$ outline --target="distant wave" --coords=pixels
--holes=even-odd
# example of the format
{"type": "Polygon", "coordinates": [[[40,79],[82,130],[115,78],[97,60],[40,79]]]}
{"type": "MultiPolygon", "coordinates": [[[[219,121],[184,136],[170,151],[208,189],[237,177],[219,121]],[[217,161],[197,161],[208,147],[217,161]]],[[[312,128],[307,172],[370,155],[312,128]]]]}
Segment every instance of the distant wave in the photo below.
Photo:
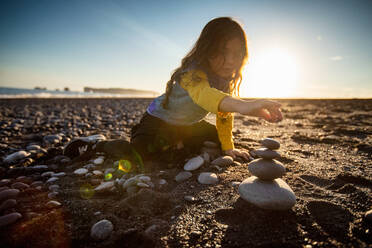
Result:
{"type": "Polygon", "coordinates": [[[56,91],[48,90],[32,89],[10,88],[4,87],[0,87],[0,98],[142,98],[155,97],[158,95],[148,94],[121,94],[99,93],[78,92],[76,91],[56,91]]]}

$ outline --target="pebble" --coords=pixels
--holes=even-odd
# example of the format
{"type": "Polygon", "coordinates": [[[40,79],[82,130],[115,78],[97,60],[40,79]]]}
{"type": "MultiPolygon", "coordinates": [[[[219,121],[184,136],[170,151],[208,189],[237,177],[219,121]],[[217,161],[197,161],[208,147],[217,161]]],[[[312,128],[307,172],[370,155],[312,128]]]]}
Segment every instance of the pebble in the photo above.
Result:
{"type": "Polygon", "coordinates": [[[4,210],[14,207],[17,203],[18,202],[14,199],[9,199],[5,201],[0,205],[0,212],[2,212],[4,210]]]}
{"type": "Polygon", "coordinates": [[[254,151],[256,155],[262,158],[267,159],[272,159],[279,158],[280,156],[280,154],[276,151],[271,150],[267,148],[260,148],[254,151]]]}
{"type": "Polygon", "coordinates": [[[212,165],[225,166],[227,166],[233,164],[233,162],[234,162],[232,157],[230,156],[222,156],[220,157],[219,157],[211,162],[212,165]]]}
{"type": "Polygon", "coordinates": [[[372,223],[372,209],[368,211],[365,213],[365,219],[371,223],[372,223]]]}
{"type": "Polygon", "coordinates": [[[122,187],[124,188],[122,189],[127,189],[128,187],[136,185],[138,181],[137,177],[132,177],[128,179],[124,182],[122,187]]]}
{"type": "Polygon", "coordinates": [[[62,139],[63,138],[59,135],[46,135],[46,137],[45,135],[43,139],[44,141],[44,142],[52,144],[59,143],[62,139]]]}
{"type": "Polygon", "coordinates": [[[151,187],[147,184],[140,182],[139,181],[136,185],[139,187],[144,188],[148,188],[151,187]]]}
{"type": "Polygon", "coordinates": [[[240,182],[236,181],[234,181],[230,184],[234,187],[241,185],[240,184],[240,182]]]}
{"type": "Polygon", "coordinates": [[[19,193],[20,191],[17,189],[7,189],[0,192],[0,201],[3,201],[5,199],[12,198],[16,197],[19,193]]]}
{"type": "Polygon", "coordinates": [[[183,172],[178,173],[175,178],[176,181],[178,182],[182,182],[192,177],[192,173],[188,171],[181,171],[183,172]]]}
{"type": "Polygon", "coordinates": [[[104,161],[104,157],[98,157],[98,158],[93,161],[93,162],[95,165],[99,165],[103,163],[104,161]]]}
{"type": "Polygon", "coordinates": [[[100,141],[106,140],[106,137],[105,136],[101,134],[96,134],[98,135],[93,135],[85,137],[79,138],[85,141],[91,142],[100,141]]]}
{"type": "Polygon", "coordinates": [[[22,216],[21,214],[17,212],[13,212],[13,213],[8,214],[0,217],[0,227],[6,226],[11,224],[15,222],[20,218],[22,218],[22,216]]]}
{"type": "Polygon", "coordinates": [[[34,181],[30,186],[33,187],[42,186],[45,184],[41,181],[34,181]]]}
{"type": "Polygon", "coordinates": [[[296,197],[290,186],[280,179],[276,179],[272,181],[264,181],[254,176],[252,176],[244,180],[239,186],[238,190],[241,197],[245,200],[259,207],[264,209],[279,210],[287,210],[291,208],[295,205],[296,201],[296,197]]]}
{"type": "Polygon", "coordinates": [[[202,155],[203,160],[208,163],[210,162],[210,155],[206,152],[205,151],[202,155]]]}
{"type": "Polygon", "coordinates": [[[164,179],[160,179],[158,183],[160,184],[158,185],[163,185],[167,184],[167,181],[164,179]]]}
{"type": "Polygon", "coordinates": [[[53,208],[61,206],[61,203],[57,201],[51,200],[53,201],[50,201],[45,205],[49,208],[53,208]]]}
{"type": "Polygon", "coordinates": [[[42,148],[38,145],[32,144],[33,145],[28,145],[26,148],[26,150],[29,150],[27,151],[32,150],[39,150],[42,148]]]}
{"type": "Polygon", "coordinates": [[[4,186],[10,183],[12,181],[9,179],[3,179],[1,180],[0,181],[0,187],[4,186]]]}
{"type": "Polygon", "coordinates": [[[204,173],[200,173],[200,175],[198,177],[198,182],[202,184],[214,184],[218,182],[218,178],[216,174],[215,173],[207,172],[202,172],[204,173]]]}
{"type": "Polygon", "coordinates": [[[103,175],[103,172],[99,170],[94,170],[92,173],[94,174],[92,175],[99,176],[103,175]]]}
{"type": "Polygon", "coordinates": [[[45,172],[40,175],[43,177],[49,177],[53,176],[54,172],[52,171],[47,171],[49,172],[45,172]]]}
{"type": "Polygon", "coordinates": [[[80,175],[78,176],[85,175],[88,171],[88,170],[84,168],[81,168],[74,171],[75,176],[76,175],[80,175]]]}
{"type": "Polygon", "coordinates": [[[53,177],[62,177],[66,175],[66,173],[64,172],[58,172],[60,173],[55,173],[54,172],[53,177]]]}
{"type": "Polygon", "coordinates": [[[193,202],[197,199],[194,197],[189,195],[185,195],[187,196],[184,196],[184,199],[189,202],[193,202]]]}
{"type": "Polygon", "coordinates": [[[114,181],[110,181],[108,182],[104,182],[102,183],[94,189],[95,191],[100,192],[108,191],[109,190],[113,187],[114,187],[114,181]]]}
{"type": "Polygon", "coordinates": [[[22,150],[23,151],[19,151],[11,154],[5,157],[4,160],[5,163],[12,163],[22,159],[26,158],[31,155],[31,154],[27,152],[22,150]]]}
{"type": "Polygon", "coordinates": [[[47,183],[52,183],[60,179],[57,177],[52,177],[45,182],[47,183]]]}
{"type": "Polygon", "coordinates": [[[254,160],[248,164],[248,169],[251,173],[253,175],[263,180],[271,180],[282,177],[285,174],[286,170],[284,166],[278,161],[275,160],[257,159],[255,160],[254,160]]]}
{"type": "Polygon", "coordinates": [[[48,194],[48,198],[51,199],[55,199],[59,193],[57,192],[51,192],[49,193],[48,194]]]}
{"type": "Polygon", "coordinates": [[[113,224],[108,220],[105,219],[98,222],[93,225],[90,232],[90,236],[95,240],[103,240],[109,237],[111,233],[113,230],[113,224]]]}
{"type": "Polygon", "coordinates": [[[192,158],[189,160],[188,161],[184,166],[184,170],[187,171],[191,171],[195,170],[199,168],[204,164],[204,160],[201,156],[197,156],[197,157],[192,158]]]}
{"type": "Polygon", "coordinates": [[[29,188],[29,185],[26,184],[21,182],[15,182],[17,183],[13,183],[11,186],[11,188],[18,189],[22,190],[23,189],[29,188]]]}
{"type": "Polygon", "coordinates": [[[48,166],[46,165],[36,165],[31,167],[33,171],[41,171],[49,169],[48,168],[48,166]]]}
{"type": "Polygon", "coordinates": [[[152,179],[148,176],[140,176],[138,179],[143,182],[150,182],[151,180],[152,179]]]}
{"type": "Polygon", "coordinates": [[[267,148],[268,148],[272,150],[276,150],[280,148],[280,143],[277,141],[273,139],[269,138],[262,139],[260,143],[267,148]]]}
{"type": "Polygon", "coordinates": [[[60,186],[55,184],[54,185],[50,185],[49,188],[50,191],[55,191],[59,190],[60,186]]]}

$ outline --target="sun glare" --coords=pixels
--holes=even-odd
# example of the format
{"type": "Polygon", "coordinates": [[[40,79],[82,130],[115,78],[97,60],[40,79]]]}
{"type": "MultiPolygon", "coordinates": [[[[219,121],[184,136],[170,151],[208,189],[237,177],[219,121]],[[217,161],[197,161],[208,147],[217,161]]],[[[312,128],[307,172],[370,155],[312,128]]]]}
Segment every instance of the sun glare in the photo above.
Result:
{"type": "Polygon", "coordinates": [[[241,88],[241,97],[267,97],[271,98],[280,97],[293,97],[297,81],[298,68],[294,57],[287,51],[283,49],[275,48],[273,49],[266,49],[262,52],[257,54],[249,59],[249,63],[244,70],[243,81],[241,88]]]}

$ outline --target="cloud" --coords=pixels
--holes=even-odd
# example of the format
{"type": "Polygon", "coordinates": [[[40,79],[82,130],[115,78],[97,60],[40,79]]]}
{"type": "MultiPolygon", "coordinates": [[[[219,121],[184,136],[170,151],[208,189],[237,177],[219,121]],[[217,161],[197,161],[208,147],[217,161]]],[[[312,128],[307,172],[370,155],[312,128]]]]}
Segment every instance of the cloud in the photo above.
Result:
{"type": "Polygon", "coordinates": [[[328,58],[333,61],[339,61],[343,59],[343,57],[341,56],[335,56],[328,58]]]}

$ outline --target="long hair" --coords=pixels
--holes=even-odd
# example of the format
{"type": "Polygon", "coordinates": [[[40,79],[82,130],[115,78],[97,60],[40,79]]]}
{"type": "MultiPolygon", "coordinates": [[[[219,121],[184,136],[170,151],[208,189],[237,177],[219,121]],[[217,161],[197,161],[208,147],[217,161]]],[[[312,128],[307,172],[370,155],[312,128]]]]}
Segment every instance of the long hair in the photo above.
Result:
{"type": "Polygon", "coordinates": [[[242,69],[248,59],[248,52],[246,36],[244,31],[239,23],[230,17],[220,17],[209,21],[203,29],[198,39],[190,51],[182,60],[181,66],[175,69],[171,77],[166,86],[165,98],[162,104],[164,108],[167,108],[169,98],[174,82],[179,80],[185,68],[189,67],[193,63],[197,62],[198,66],[205,68],[209,68],[209,64],[208,59],[217,55],[221,47],[225,47],[226,42],[233,38],[237,38],[243,43],[243,50],[242,52],[243,56],[241,62],[235,70],[234,76],[230,83],[230,90],[234,95],[239,96],[239,90],[242,79],[242,69]]]}

